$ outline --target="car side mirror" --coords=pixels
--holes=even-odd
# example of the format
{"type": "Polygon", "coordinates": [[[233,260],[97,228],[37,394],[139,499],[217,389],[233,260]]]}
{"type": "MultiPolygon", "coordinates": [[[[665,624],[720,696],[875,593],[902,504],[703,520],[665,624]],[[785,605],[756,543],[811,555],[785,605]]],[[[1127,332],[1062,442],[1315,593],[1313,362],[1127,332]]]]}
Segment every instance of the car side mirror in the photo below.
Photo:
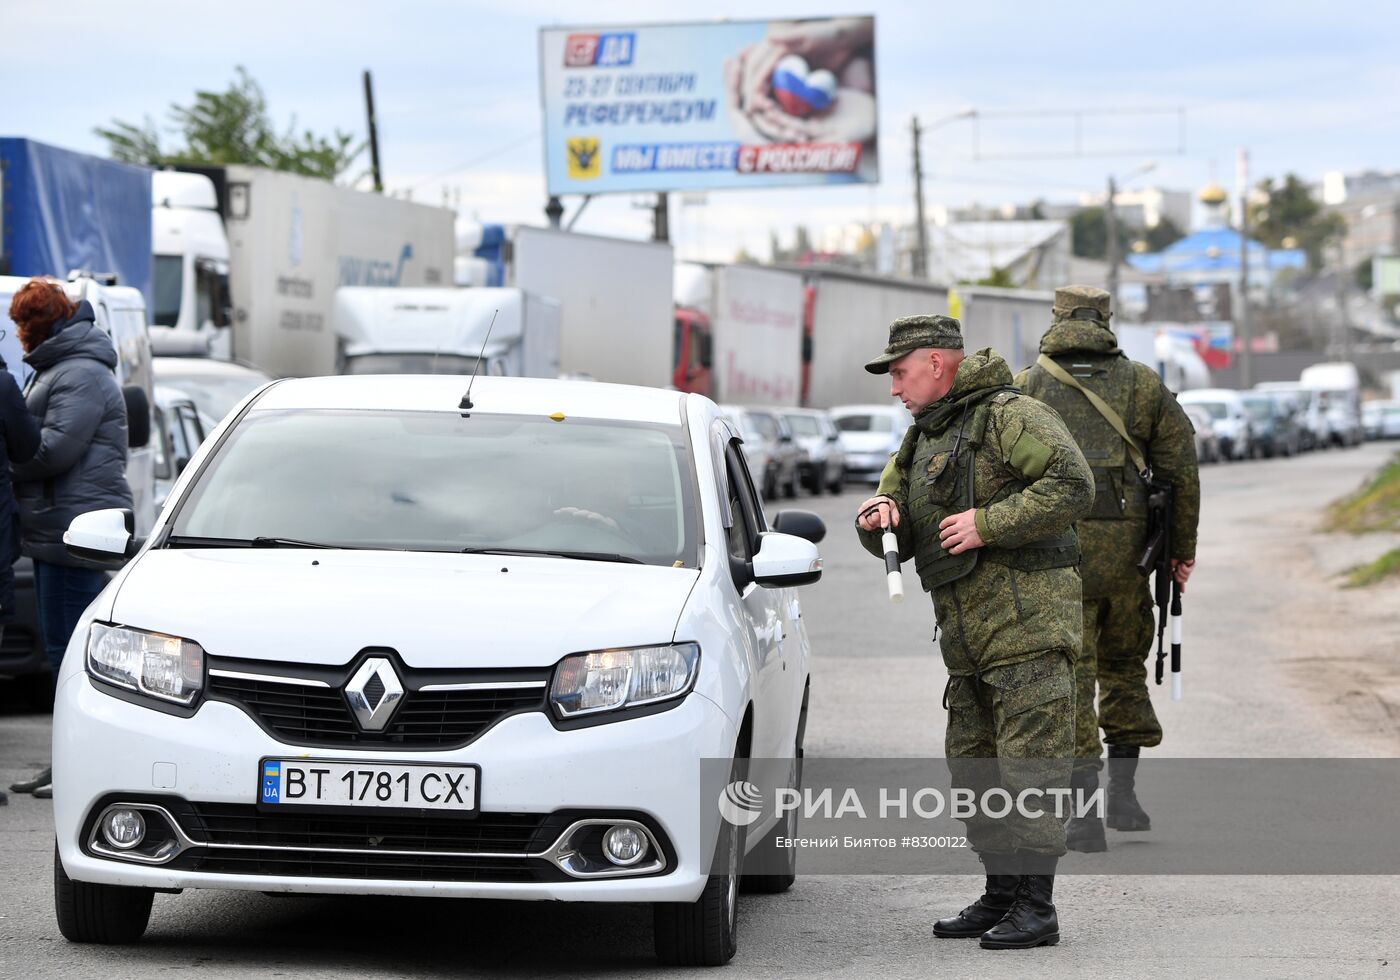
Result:
{"type": "Polygon", "coordinates": [[[823,563],[815,544],[795,535],[774,531],[760,534],[758,550],[751,562],[754,582],[764,588],[783,588],[812,584],[820,579],[823,563]]]}
{"type": "Polygon", "coordinates": [[[831,433],[826,437],[826,441],[829,442],[834,443],[839,441],[839,435],[836,433],[831,433]]]}
{"type": "Polygon", "coordinates": [[[122,388],[122,394],[126,410],[128,431],[128,448],[143,448],[149,443],[151,434],[151,411],[149,399],[144,389],[135,385],[127,385],[122,388]]]}
{"type": "Polygon", "coordinates": [[[190,457],[184,456],[175,458],[174,469],[177,476],[183,472],[190,462],[190,457]]]}
{"type": "Polygon", "coordinates": [[[68,552],[74,557],[118,568],[137,552],[145,541],[134,536],[134,515],[130,509],[106,509],[82,513],[73,519],[63,537],[68,552]]]}
{"type": "Polygon", "coordinates": [[[793,439],[792,435],[787,433],[781,433],[779,436],[779,442],[785,444],[791,443],[793,439]]]}
{"type": "Polygon", "coordinates": [[[815,544],[820,542],[825,537],[826,529],[823,520],[815,513],[804,510],[792,509],[778,512],[773,519],[772,524],[773,529],[781,533],[802,538],[815,544]]]}

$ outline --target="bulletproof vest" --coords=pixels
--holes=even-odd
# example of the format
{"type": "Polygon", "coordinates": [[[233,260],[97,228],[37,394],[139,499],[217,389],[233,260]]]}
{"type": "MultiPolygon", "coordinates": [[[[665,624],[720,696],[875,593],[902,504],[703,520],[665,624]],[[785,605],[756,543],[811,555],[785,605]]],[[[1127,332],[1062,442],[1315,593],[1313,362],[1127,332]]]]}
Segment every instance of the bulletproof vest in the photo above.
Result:
{"type": "Polygon", "coordinates": [[[1018,392],[1001,390],[970,405],[937,436],[922,435],[916,426],[910,428],[898,462],[908,459],[906,504],[913,523],[916,567],[922,586],[927,592],[969,575],[980,560],[994,561],[1024,571],[1077,565],[1080,557],[1074,531],[1011,549],[988,546],[952,555],[940,544],[939,525],[946,517],[971,509],[988,506],[1026,488],[1005,465],[978,467],[978,450],[982,447],[992,406],[1018,397],[1018,392]]]}
{"type": "MultiPolygon", "coordinates": [[[[1057,380],[1037,364],[1029,370],[1025,389],[1027,393],[1054,408],[1064,421],[1093,471],[1095,482],[1095,498],[1092,510],[1083,520],[1147,520],[1147,492],[1122,437],[1082,393],[1057,380]]],[[[1119,353],[1071,352],[1054,356],[1052,360],[1111,406],[1119,415],[1130,433],[1134,428],[1134,373],[1132,362],[1119,353]]]]}

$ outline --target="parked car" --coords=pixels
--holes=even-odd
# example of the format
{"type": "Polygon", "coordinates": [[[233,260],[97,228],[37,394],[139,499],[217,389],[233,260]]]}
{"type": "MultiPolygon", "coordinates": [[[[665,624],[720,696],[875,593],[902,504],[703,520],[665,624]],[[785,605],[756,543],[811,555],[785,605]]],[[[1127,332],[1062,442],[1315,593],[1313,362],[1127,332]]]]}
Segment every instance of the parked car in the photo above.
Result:
{"type": "Polygon", "coordinates": [[[1299,429],[1300,445],[1304,451],[1327,448],[1331,444],[1332,430],[1325,413],[1325,397],[1322,392],[1303,387],[1300,382],[1262,382],[1255,385],[1255,390],[1263,392],[1276,399],[1287,399],[1296,406],[1296,422],[1299,429]]]}
{"type": "Polygon", "coordinates": [[[1362,408],[1363,425],[1367,439],[1381,439],[1400,438],[1400,402],[1384,400],[1363,403],[1362,408]]]}
{"type": "Polygon", "coordinates": [[[188,394],[167,385],[157,384],[154,388],[155,403],[154,407],[155,425],[153,440],[156,449],[155,460],[156,491],[155,500],[157,510],[162,508],[176,480],[205,438],[218,424],[200,411],[188,394]]]}
{"type": "Polygon", "coordinates": [[[1300,451],[1299,428],[1287,406],[1264,392],[1249,391],[1241,393],[1253,435],[1253,453],[1269,459],[1277,455],[1291,457],[1300,451]]]}
{"type": "Polygon", "coordinates": [[[194,888],[653,904],[656,953],[670,964],[721,964],[735,953],[738,888],[782,892],[794,882],[796,816],[762,812],[756,821],[725,821],[698,777],[704,759],[719,759],[730,779],[751,779],[748,760],[780,759],[788,780],[799,778],[811,654],[796,587],[819,579],[821,519],[793,510],[766,521],[733,426],[708,399],[679,392],[548,380],[477,377],[465,412],[462,378],[366,376],[294,379],[263,388],[193,455],[148,540],[133,540],[122,510],[93,511],[74,520],[66,538],[73,552],[127,564],[82,617],[62,666],[54,727],[57,919],[62,935],[75,942],[131,943],[145,932],[154,892],[194,888]]]}
{"type": "Polygon", "coordinates": [[[1220,443],[1208,411],[1199,405],[1187,405],[1182,407],[1195,430],[1195,448],[1198,462],[1203,464],[1219,462],[1222,458],[1220,443]]]}
{"type": "Polygon", "coordinates": [[[786,422],[773,410],[725,405],[720,410],[738,425],[752,472],[759,481],[760,492],[764,500],[775,500],[780,490],[786,498],[796,497],[802,451],[786,422]],[[762,468],[757,465],[761,460],[762,468]]]}
{"type": "Polygon", "coordinates": [[[830,415],[839,432],[839,441],[846,457],[846,475],[848,479],[865,482],[878,483],[880,476],[892,453],[897,451],[913,417],[901,404],[879,404],[847,405],[830,408],[830,415]]]}
{"type": "Polygon", "coordinates": [[[839,433],[827,412],[816,409],[788,409],[780,413],[792,431],[797,442],[807,456],[798,469],[801,483],[816,495],[828,489],[833,493],[841,493],[844,483],[845,457],[839,441],[839,433]]]}
{"type": "Polygon", "coordinates": [[[1253,430],[1241,392],[1228,389],[1193,389],[1179,394],[1178,401],[1184,406],[1191,405],[1200,406],[1208,413],[1221,445],[1222,458],[1226,460],[1241,460],[1250,458],[1254,452],[1253,430]]]}
{"type": "Polygon", "coordinates": [[[180,389],[192,399],[203,414],[216,422],[220,421],[250,393],[273,379],[271,375],[251,365],[202,357],[157,357],[152,360],[156,382],[180,389]]]}

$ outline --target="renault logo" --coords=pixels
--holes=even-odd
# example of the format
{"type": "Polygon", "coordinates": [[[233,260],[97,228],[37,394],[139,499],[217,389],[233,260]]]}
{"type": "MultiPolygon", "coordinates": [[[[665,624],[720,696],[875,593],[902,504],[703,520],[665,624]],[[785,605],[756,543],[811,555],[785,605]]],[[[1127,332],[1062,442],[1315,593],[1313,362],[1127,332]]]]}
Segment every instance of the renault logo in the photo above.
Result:
{"type": "Polygon", "coordinates": [[[370,658],[363,663],[346,685],[345,694],[355,718],[361,728],[366,731],[382,731],[387,724],[405,691],[390,661],[382,658],[370,658]]]}

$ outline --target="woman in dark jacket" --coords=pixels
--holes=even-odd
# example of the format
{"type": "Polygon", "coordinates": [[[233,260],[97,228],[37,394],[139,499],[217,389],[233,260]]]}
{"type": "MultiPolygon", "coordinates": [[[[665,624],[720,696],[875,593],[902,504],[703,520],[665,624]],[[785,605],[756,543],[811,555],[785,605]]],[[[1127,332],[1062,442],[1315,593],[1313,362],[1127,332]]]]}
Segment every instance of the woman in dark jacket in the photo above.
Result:
{"type": "MultiPolygon", "coordinates": [[[[23,396],[4,359],[0,357],[0,636],[3,636],[4,626],[14,620],[16,601],[13,565],[20,555],[20,535],[19,518],[11,481],[10,464],[27,461],[33,456],[39,445],[39,430],[28,410],[23,396]]],[[[5,794],[0,791],[0,806],[7,802],[5,794]]]]}
{"type": "MultiPolygon", "coordinates": [[[[103,568],[70,556],[61,538],[75,516],[92,510],[133,507],[131,492],[125,478],[128,439],[125,403],[113,372],[118,360],[110,337],[97,327],[91,305],[85,301],[73,305],[56,282],[33,278],[15,294],[9,311],[25,354],[24,359],[36,372],[25,389],[28,410],[39,426],[39,447],[31,460],[14,467],[14,485],[20,516],[23,554],[33,559],[40,625],[55,677],[79,617],[107,583],[103,568]]],[[[41,796],[47,782],[33,791],[41,796]]]]}

